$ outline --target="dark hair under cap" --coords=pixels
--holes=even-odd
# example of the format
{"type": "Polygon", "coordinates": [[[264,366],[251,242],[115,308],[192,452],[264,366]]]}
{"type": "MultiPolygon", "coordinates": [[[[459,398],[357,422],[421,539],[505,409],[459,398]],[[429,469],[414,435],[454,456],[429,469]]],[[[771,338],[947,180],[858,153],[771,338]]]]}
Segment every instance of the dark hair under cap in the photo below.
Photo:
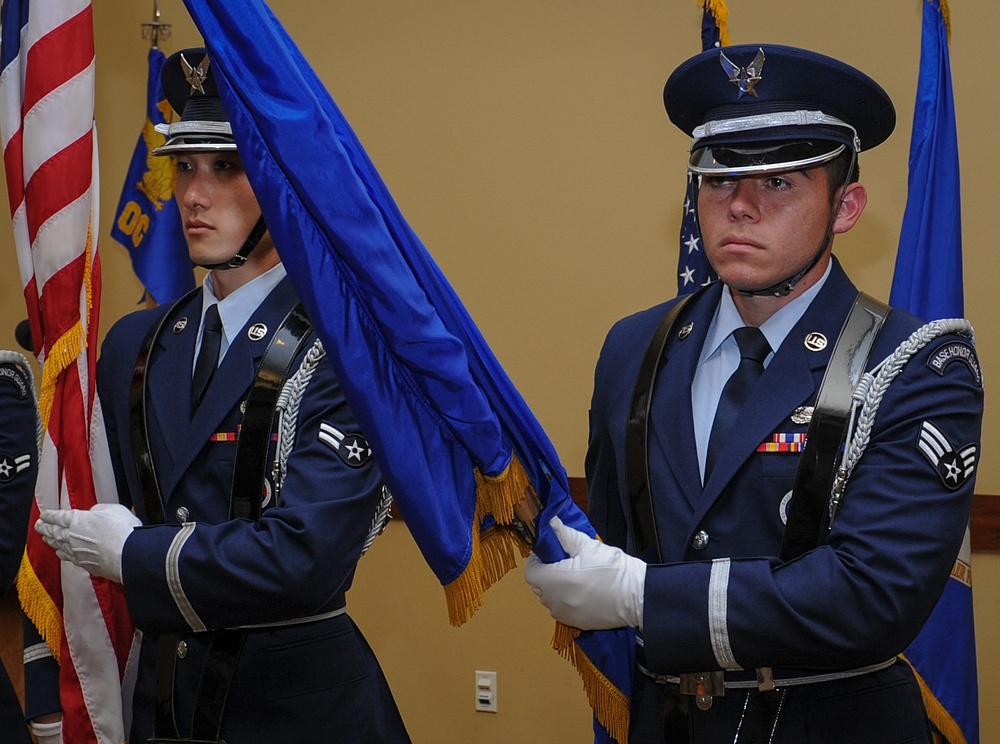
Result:
{"type": "Polygon", "coordinates": [[[156,129],[167,136],[167,142],[153,151],[154,155],[166,155],[181,152],[236,150],[236,146],[226,112],[222,103],[209,56],[205,47],[196,47],[178,51],[165,60],[161,70],[161,82],[164,94],[173,109],[181,115],[179,121],[168,124],[158,124],[156,129]]]}
{"type": "Polygon", "coordinates": [[[859,152],[884,142],[895,126],[895,112],[891,100],[881,86],[859,70],[833,58],[804,49],[770,44],[748,44],[709,50],[685,61],[671,74],[664,87],[664,104],[671,122],[694,139],[689,169],[697,173],[728,172],[750,173],[807,167],[831,160],[847,148],[859,152]]]}

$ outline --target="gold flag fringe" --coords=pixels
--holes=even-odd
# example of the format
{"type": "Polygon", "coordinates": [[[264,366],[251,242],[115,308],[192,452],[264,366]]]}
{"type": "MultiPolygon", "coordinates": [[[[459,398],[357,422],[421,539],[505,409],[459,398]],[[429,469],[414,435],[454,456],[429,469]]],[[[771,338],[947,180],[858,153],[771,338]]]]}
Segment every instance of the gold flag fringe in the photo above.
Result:
{"type": "Polygon", "coordinates": [[[510,463],[498,476],[484,475],[476,468],[475,477],[477,486],[476,505],[472,527],[472,550],[468,563],[460,576],[445,586],[445,590],[450,622],[453,626],[460,626],[470,619],[482,605],[485,592],[518,564],[516,556],[526,557],[530,551],[514,531],[503,528],[515,521],[514,507],[524,499],[526,495],[534,492],[529,476],[516,456],[512,455],[510,463]],[[487,515],[491,515],[498,526],[480,532],[480,526],[487,515]]]}
{"type": "MultiPolygon", "coordinates": [[[[41,389],[38,398],[39,413],[41,418],[43,431],[47,430],[55,395],[58,378],[70,365],[74,364],[86,346],[85,330],[82,319],[74,323],[72,327],[56,341],[46,355],[43,363],[41,389]]],[[[86,313],[89,321],[93,308],[92,264],[93,258],[92,233],[93,227],[91,219],[88,229],[83,281],[86,300],[86,313]]]]}
{"type": "Polygon", "coordinates": [[[45,590],[37,576],[25,552],[22,557],[16,585],[20,603],[27,616],[32,620],[43,640],[45,640],[57,662],[60,658],[62,631],[62,615],[53,600],[45,590]]]}
{"type": "MultiPolygon", "coordinates": [[[[485,591],[517,565],[517,555],[525,557],[531,552],[515,531],[504,528],[515,521],[515,507],[527,497],[538,499],[528,475],[516,455],[512,454],[511,461],[501,474],[494,476],[484,475],[476,468],[475,475],[477,489],[475,514],[473,519],[471,556],[461,575],[444,587],[451,625],[458,626],[469,620],[482,605],[485,591]],[[480,526],[487,515],[491,516],[497,525],[480,532],[480,526]]],[[[629,699],[601,673],[575,641],[581,631],[557,622],[552,644],[554,649],[574,666],[582,678],[586,695],[597,719],[617,742],[627,742],[629,723],[629,699]]]]}
{"type": "MultiPolygon", "coordinates": [[[[920,687],[928,718],[932,724],[943,737],[946,744],[967,744],[967,740],[959,725],[930,689],[926,682],[904,655],[899,657],[909,664],[920,687]]],[[[939,740],[935,732],[935,741],[939,740]]]]}
{"type": "MultiPolygon", "coordinates": [[[[60,660],[63,629],[63,619],[60,611],[42,584],[24,551],[16,581],[19,601],[23,610],[45,640],[57,662],[60,660]]],[[[41,388],[38,394],[38,408],[43,432],[47,431],[54,402],[59,377],[66,369],[75,364],[87,345],[84,323],[82,318],[74,323],[51,347],[45,357],[42,366],[41,388]]],[[[92,270],[94,257],[93,244],[93,210],[88,225],[84,264],[83,289],[85,293],[85,310],[88,323],[93,322],[93,293],[92,270]]]]}
{"type": "Polygon", "coordinates": [[[84,348],[83,329],[82,321],[77,321],[65,334],[56,341],[47,355],[43,364],[41,388],[39,395],[39,409],[43,430],[47,430],[55,396],[56,385],[59,377],[71,364],[75,363],[84,348]]]}
{"type": "Polygon", "coordinates": [[[609,680],[591,661],[576,641],[580,634],[581,630],[557,622],[552,641],[552,647],[576,668],[583,682],[585,693],[596,718],[614,740],[622,744],[628,741],[630,713],[630,702],[628,697],[609,680]]]}
{"type": "Polygon", "coordinates": [[[731,42],[728,32],[728,19],[729,11],[727,6],[725,0],[696,0],[699,7],[711,13],[715,20],[720,32],[720,44],[727,47],[731,42]]]}
{"type": "MultiPolygon", "coordinates": [[[[950,8],[947,0],[938,0],[939,9],[946,27],[948,40],[950,43],[952,27],[951,24],[950,8]]],[[[925,1],[933,3],[935,0],[927,0],[925,1]]]]}

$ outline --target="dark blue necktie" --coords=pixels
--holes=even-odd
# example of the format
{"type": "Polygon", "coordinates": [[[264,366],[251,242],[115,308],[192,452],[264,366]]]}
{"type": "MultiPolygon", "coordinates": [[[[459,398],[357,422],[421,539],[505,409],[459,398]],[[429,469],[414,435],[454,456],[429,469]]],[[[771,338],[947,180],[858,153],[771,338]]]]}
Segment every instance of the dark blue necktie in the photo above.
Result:
{"type": "Polygon", "coordinates": [[[192,409],[197,408],[217,367],[221,345],[222,331],[222,326],[217,303],[210,306],[205,314],[202,341],[195,368],[192,384],[192,409]]]}
{"type": "Polygon", "coordinates": [[[739,365],[724,386],[713,423],[706,460],[705,479],[707,481],[716,459],[746,400],[753,386],[764,371],[763,363],[771,349],[763,333],[756,327],[747,326],[736,329],[733,334],[740,351],[740,360],[739,365]]]}

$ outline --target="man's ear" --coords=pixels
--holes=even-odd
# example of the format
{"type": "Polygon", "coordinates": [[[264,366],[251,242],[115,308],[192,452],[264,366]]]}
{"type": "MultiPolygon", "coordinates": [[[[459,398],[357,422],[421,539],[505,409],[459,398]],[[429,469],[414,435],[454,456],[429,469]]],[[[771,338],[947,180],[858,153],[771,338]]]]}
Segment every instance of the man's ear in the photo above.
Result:
{"type": "Polygon", "coordinates": [[[867,203],[867,191],[862,184],[855,182],[845,186],[838,205],[836,218],[833,223],[832,232],[836,234],[846,233],[853,227],[860,217],[867,203]]]}

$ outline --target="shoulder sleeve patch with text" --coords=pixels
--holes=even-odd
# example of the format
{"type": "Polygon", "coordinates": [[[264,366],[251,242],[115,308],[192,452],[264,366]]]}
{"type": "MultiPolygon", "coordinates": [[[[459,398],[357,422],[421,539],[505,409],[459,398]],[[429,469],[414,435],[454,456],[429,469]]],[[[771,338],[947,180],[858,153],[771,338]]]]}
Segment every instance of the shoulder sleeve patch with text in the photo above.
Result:
{"type": "Polygon", "coordinates": [[[964,341],[954,340],[944,344],[933,352],[927,362],[927,366],[941,376],[945,375],[947,371],[953,364],[959,363],[969,369],[977,386],[982,387],[982,376],[978,358],[974,349],[970,343],[964,341]]]}

